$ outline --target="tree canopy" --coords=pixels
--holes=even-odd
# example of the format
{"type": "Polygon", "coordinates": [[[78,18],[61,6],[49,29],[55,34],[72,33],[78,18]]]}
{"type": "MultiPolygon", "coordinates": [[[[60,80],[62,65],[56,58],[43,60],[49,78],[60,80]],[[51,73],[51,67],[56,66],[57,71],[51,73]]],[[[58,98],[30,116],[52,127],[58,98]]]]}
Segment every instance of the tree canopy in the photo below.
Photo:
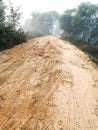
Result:
{"type": "Polygon", "coordinates": [[[23,29],[19,26],[19,21],[21,17],[21,12],[20,14],[19,8],[14,8],[13,4],[12,6],[11,4],[9,14],[6,13],[7,8],[5,7],[2,1],[3,0],[0,0],[0,50],[11,47],[15,45],[26,41],[26,36],[24,32],[23,33],[23,29]]]}
{"type": "Polygon", "coordinates": [[[60,23],[61,29],[65,32],[63,33],[67,33],[71,35],[76,36],[87,42],[96,42],[97,39],[95,37],[97,36],[98,24],[98,5],[93,4],[89,3],[82,3],[77,7],[79,8],[68,10],[67,9],[61,17],[60,19],[60,23]]]}
{"type": "Polygon", "coordinates": [[[26,21],[28,22],[25,23],[25,31],[30,33],[32,35],[36,33],[40,33],[41,35],[45,35],[52,34],[54,30],[54,25],[56,25],[56,22],[59,21],[60,15],[55,11],[48,11],[50,12],[41,13],[37,12],[33,12],[31,16],[31,19],[26,21]]]}

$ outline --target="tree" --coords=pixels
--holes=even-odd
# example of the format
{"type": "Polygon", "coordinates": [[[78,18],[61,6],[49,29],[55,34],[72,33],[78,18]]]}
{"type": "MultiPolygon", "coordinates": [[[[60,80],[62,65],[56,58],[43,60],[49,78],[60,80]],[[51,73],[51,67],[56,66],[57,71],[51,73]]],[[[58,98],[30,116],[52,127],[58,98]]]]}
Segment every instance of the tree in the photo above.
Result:
{"type": "Polygon", "coordinates": [[[74,36],[83,40],[84,41],[89,42],[87,43],[93,42],[95,38],[94,34],[98,35],[97,34],[98,24],[98,5],[93,4],[89,3],[83,3],[79,5],[78,8],[69,10],[66,10],[64,13],[61,17],[60,22],[61,28],[64,32],[65,34],[66,32],[70,35],[74,36]]]}
{"type": "Polygon", "coordinates": [[[41,23],[45,22],[44,23],[44,26],[43,27],[46,31],[45,35],[46,34],[53,34],[54,30],[54,26],[56,30],[57,24],[58,20],[59,22],[60,15],[55,11],[50,11],[42,14],[42,18],[40,19],[42,19],[41,23]]]}
{"type": "Polygon", "coordinates": [[[75,10],[76,9],[71,9],[73,10],[66,10],[64,13],[64,15],[63,13],[60,19],[60,26],[63,31],[71,34],[73,31],[72,21],[74,16],[75,10]]]}
{"type": "Polygon", "coordinates": [[[20,21],[22,13],[20,11],[20,7],[14,7],[12,3],[10,1],[9,10],[9,15],[7,16],[8,22],[9,24],[15,28],[18,28],[20,25],[20,21]]]}
{"type": "Polygon", "coordinates": [[[6,14],[5,16],[5,11],[6,13],[5,9],[6,9],[4,6],[2,1],[0,1],[0,50],[11,47],[15,45],[26,41],[26,36],[21,27],[17,25],[19,25],[19,23],[20,13],[12,7],[8,18],[6,14]]]}
{"type": "Polygon", "coordinates": [[[25,21],[24,30],[27,34],[28,33],[29,36],[33,38],[33,37],[40,36],[42,35],[41,28],[41,26],[44,26],[40,24],[39,18],[41,14],[37,12],[33,12],[30,19],[27,19],[26,23],[25,21]]]}
{"type": "Polygon", "coordinates": [[[54,26],[55,24],[58,20],[60,16],[56,11],[51,11],[43,13],[34,12],[33,11],[31,20],[28,20],[25,25],[25,31],[30,33],[31,35],[35,35],[37,32],[37,34],[46,35],[54,33],[53,32],[54,26]]]}
{"type": "Polygon", "coordinates": [[[82,3],[78,8],[77,13],[74,18],[73,23],[73,25],[75,29],[76,34],[79,33],[83,40],[87,41],[88,41],[88,43],[91,38],[92,31],[96,28],[97,21],[98,17],[98,6],[94,4],[88,3],[82,3]]]}

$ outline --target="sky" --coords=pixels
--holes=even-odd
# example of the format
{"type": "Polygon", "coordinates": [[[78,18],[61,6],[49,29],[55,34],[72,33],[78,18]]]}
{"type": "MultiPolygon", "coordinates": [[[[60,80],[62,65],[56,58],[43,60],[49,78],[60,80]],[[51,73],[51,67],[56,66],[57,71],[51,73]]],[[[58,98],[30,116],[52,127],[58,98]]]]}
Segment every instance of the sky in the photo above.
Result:
{"type": "MultiPolygon", "coordinates": [[[[70,9],[78,6],[80,3],[85,2],[90,2],[96,4],[98,4],[98,0],[10,0],[15,6],[19,6],[21,7],[21,11],[23,14],[23,21],[24,21],[28,18],[29,18],[32,12],[34,11],[41,12],[54,11],[54,10],[61,14],[62,13],[67,9],[70,9]]],[[[8,4],[9,0],[2,0],[7,4],[8,4]]]]}

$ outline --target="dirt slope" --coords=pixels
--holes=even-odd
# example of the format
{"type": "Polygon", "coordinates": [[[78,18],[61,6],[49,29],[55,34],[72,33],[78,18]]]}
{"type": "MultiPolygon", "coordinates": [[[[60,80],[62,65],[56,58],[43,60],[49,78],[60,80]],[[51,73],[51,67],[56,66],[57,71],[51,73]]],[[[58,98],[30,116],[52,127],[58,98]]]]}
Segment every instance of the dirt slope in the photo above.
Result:
{"type": "Polygon", "coordinates": [[[50,36],[27,41],[27,43],[14,47],[14,48],[0,53],[0,130],[98,130],[98,103],[97,105],[98,97],[98,71],[96,67],[84,53],[79,50],[74,46],[67,42],[65,42],[56,37],[50,36]]]}

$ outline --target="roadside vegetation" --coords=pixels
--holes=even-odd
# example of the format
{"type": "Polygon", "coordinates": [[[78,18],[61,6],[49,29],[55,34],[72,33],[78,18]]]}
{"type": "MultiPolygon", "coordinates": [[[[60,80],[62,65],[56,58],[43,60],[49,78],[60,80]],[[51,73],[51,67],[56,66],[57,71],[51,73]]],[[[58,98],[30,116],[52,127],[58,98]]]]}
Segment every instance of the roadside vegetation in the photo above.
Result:
{"type": "Polygon", "coordinates": [[[88,53],[94,57],[94,59],[92,58],[95,62],[98,62],[98,5],[93,4],[89,3],[81,3],[78,7],[73,9],[67,10],[61,15],[60,20],[60,26],[63,31],[62,38],[63,39],[69,41],[74,44],[79,48],[88,53]]]}
{"type": "Polygon", "coordinates": [[[9,7],[5,6],[3,2],[1,1],[3,0],[0,0],[0,50],[7,49],[5,48],[10,48],[17,44],[22,43],[26,41],[26,35],[23,30],[21,26],[20,27],[20,22],[19,22],[21,18],[21,14],[19,8],[20,7],[16,7],[16,9],[11,3],[9,7]]]}

